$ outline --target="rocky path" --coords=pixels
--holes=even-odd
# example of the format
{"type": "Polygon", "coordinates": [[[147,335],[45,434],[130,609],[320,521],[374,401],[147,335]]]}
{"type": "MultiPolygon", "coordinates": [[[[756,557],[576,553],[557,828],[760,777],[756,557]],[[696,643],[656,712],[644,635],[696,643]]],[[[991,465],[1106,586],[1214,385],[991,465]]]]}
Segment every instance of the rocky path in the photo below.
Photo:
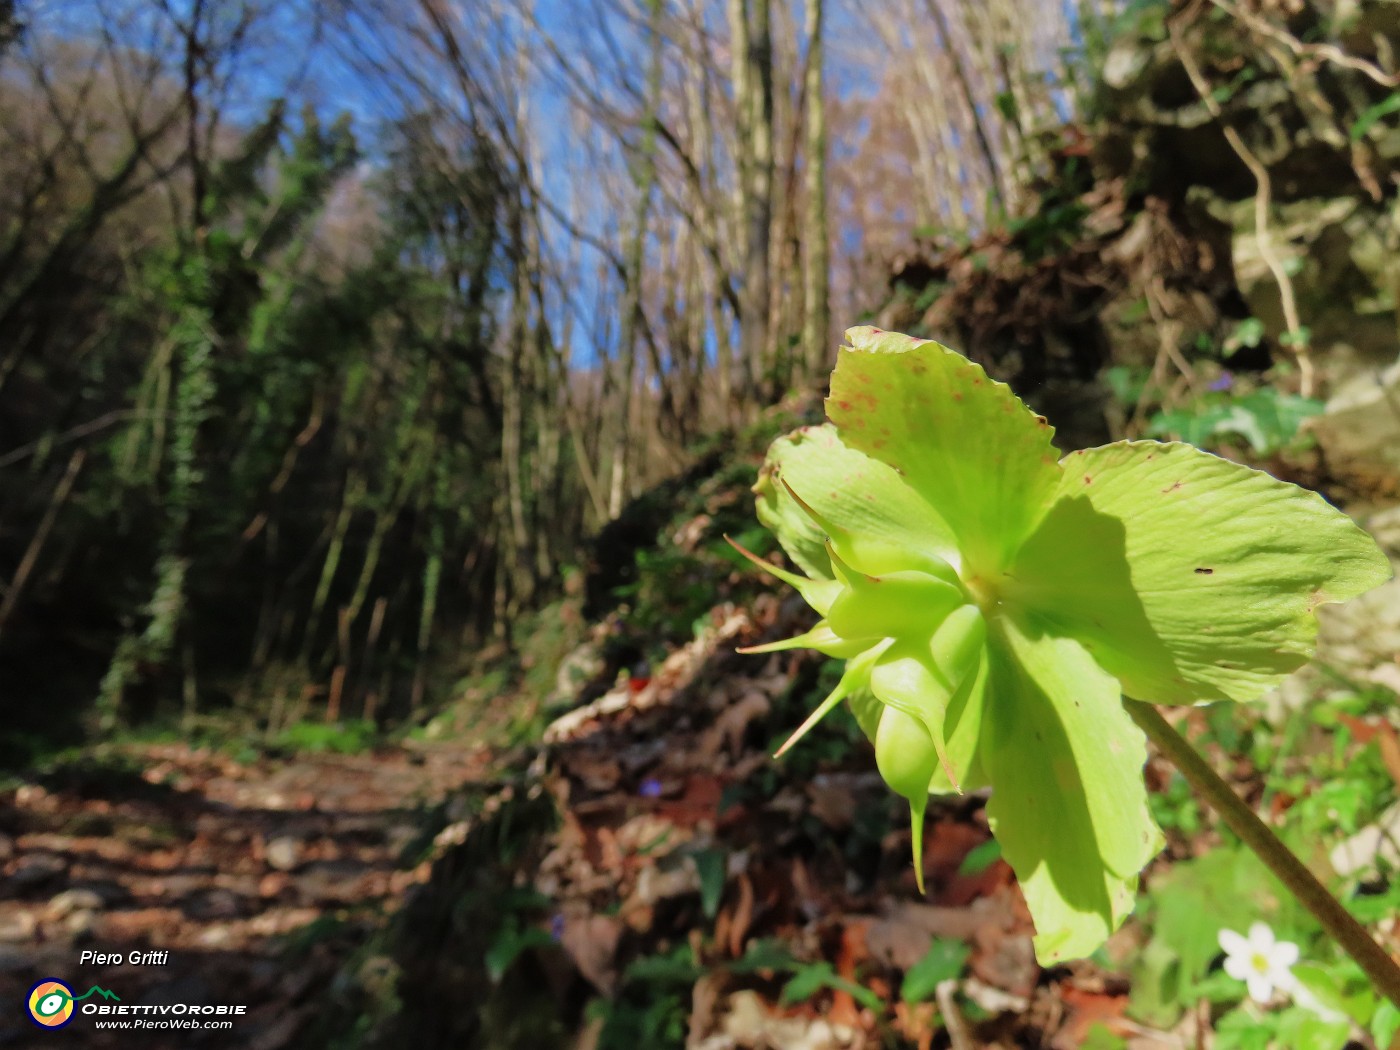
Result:
{"type": "Polygon", "coordinates": [[[167,743],[105,751],[0,793],[0,1046],[51,1045],[54,1036],[30,1023],[24,1001],[35,982],[56,977],[80,995],[93,985],[113,991],[123,1004],[226,1004],[246,1007],[231,1031],[98,1031],[93,1016],[78,1015],[63,1034],[65,1045],[171,1047],[214,1045],[262,1048],[306,1045],[304,1027],[345,955],[427,874],[420,834],[422,810],[481,773],[485,758],[452,747],[386,751],[356,755],[317,754],[239,762],[219,752],[167,743]]]}

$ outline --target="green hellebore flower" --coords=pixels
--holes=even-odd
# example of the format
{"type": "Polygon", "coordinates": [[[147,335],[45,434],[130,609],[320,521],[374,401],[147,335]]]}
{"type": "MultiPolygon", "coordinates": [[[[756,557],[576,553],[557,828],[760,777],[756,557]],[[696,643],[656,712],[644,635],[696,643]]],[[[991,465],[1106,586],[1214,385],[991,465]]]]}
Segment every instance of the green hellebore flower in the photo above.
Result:
{"type": "Polygon", "coordinates": [[[1092,953],[1132,910],[1138,874],[1163,841],[1149,813],[1143,776],[1146,742],[1121,705],[1122,696],[1166,704],[1255,699],[1308,660],[1316,639],[1315,607],[1354,596],[1390,578],[1390,564],[1368,535],[1317,495],[1180,443],[1122,442],[1058,457],[1046,422],[976,365],[941,344],[868,328],[848,330],[826,402],[831,424],[799,430],[775,441],[757,487],[758,513],[806,577],[760,565],[796,586],[823,618],[812,632],[750,651],[808,647],[848,661],[843,679],[782,750],[845,699],[874,743],[881,776],[910,803],[918,871],[921,826],[928,795],[991,785],[988,819],[1036,920],[1036,955],[1044,963],[1092,953]]]}

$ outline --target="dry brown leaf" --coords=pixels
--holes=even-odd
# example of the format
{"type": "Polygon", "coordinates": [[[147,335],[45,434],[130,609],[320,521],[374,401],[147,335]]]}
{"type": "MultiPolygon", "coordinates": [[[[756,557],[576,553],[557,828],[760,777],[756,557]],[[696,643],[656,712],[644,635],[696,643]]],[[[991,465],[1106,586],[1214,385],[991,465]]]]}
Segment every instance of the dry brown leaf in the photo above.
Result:
{"type": "Polygon", "coordinates": [[[581,916],[566,916],[560,943],[564,950],[573,960],[582,976],[604,995],[611,997],[615,992],[618,975],[616,968],[616,951],[623,926],[614,916],[592,914],[581,916]]]}
{"type": "Polygon", "coordinates": [[[731,957],[736,958],[742,956],[753,914],[755,897],[753,885],[747,873],[740,873],[737,879],[739,895],[730,919],[728,934],[728,948],[731,957]]]}
{"type": "Polygon", "coordinates": [[[1128,1001],[1128,997],[1082,990],[1071,984],[1062,984],[1059,989],[1059,996],[1068,1009],[1068,1017],[1063,1027],[1056,1033],[1051,1042],[1052,1050],[1075,1050],[1085,1042],[1091,1029],[1097,1025],[1102,1025],[1117,1035],[1123,1036],[1135,1033],[1137,1026],[1125,1021],[1124,1014],[1128,1001]]]}

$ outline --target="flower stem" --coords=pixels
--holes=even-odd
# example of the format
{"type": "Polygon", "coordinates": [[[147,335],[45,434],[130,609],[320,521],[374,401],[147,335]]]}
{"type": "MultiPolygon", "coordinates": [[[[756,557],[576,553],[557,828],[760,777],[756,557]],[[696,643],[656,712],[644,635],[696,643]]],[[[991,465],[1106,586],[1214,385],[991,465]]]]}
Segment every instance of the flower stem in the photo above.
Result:
{"type": "Polygon", "coordinates": [[[1169,760],[1179,769],[1193,789],[1214,808],[1228,827],[1258,856],[1368,976],[1376,989],[1400,1008],[1400,967],[1300,860],[1210,766],[1181,734],[1150,704],[1124,698],[1125,707],[1130,716],[1169,760]]]}

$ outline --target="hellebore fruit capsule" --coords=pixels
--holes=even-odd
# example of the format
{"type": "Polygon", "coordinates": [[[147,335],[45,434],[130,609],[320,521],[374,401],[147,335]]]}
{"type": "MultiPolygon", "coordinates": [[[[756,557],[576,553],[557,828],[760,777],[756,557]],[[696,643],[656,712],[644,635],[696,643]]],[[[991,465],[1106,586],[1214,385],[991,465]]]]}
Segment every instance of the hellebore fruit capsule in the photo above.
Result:
{"type": "Polygon", "coordinates": [[[910,802],[912,847],[916,878],[920,892],[924,892],[922,853],[923,821],[929,798],[929,785],[940,764],[940,757],[932,739],[921,721],[901,710],[887,705],[881,713],[875,740],[876,761],[880,774],[890,788],[910,802]]]}

